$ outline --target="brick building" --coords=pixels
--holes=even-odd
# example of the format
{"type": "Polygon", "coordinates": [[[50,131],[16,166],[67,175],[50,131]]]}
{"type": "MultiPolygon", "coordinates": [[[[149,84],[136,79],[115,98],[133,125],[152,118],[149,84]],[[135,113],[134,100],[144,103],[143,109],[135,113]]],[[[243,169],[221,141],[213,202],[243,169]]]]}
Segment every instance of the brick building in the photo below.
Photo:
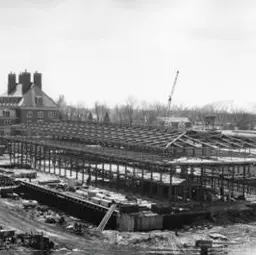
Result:
{"type": "Polygon", "coordinates": [[[31,74],[26,71],[19,74],[17,82],[15,73],[8,73],[8,81],[7,92],[0,96],[0,125],[2,132],[7,127],[13,124],[23,123],[30,122],[40,122],[59,121],[59,109],[56,103],[46,94],[42,90],[42,74],[37,72],[33,73],[33,83],[31,80],[31,74]]]}

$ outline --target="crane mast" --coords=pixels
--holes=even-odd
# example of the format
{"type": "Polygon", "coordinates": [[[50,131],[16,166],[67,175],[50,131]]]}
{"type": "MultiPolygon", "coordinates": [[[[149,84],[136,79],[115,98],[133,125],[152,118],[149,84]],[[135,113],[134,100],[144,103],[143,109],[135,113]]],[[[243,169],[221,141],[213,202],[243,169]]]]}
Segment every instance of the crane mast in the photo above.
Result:
{"type": "Polygon", "coordinates": [[[168,101],[167,109],[166,114],[166,121],[169,116],[171,108],[172,99],[175,89],[176,86],[179,73],[179,71],[177,71],[176,74],[172,88],[168,101]]]}

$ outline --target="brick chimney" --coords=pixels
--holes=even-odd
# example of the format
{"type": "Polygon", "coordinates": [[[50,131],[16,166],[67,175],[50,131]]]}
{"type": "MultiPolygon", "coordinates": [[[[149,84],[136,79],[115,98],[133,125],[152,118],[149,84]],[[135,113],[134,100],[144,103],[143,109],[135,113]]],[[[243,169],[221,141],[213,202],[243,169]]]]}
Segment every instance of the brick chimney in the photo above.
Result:
{"type": "Polygon", "coordinates": [[[22,84],[22,94],[24,94],[30,89],[31,83],[31,74],[25,70],[25,72],[23,72],[20,74],[19,75],[19,83],[22,84]]]}
{"type": "Polygon", "coordinates": [[[37,72],[38,71],[36,71],[33,76],[33,81],[35,85],[37,85],[41,90],[42,88],[42,74],[37,72]]]}
{"type": "Polygon", "coordinates": [[[11,72],[8,74],[8,95],[9,95],[15,90],[16,86],[16,74],[11,72]]]}

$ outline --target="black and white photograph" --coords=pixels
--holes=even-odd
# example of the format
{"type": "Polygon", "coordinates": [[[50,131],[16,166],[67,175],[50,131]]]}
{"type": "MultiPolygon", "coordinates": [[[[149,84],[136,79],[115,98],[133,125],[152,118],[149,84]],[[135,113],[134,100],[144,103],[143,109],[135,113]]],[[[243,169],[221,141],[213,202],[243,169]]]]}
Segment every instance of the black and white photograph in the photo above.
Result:
{"type": "Polygon", "coordinates": [[[256,254],[256,70],[256,2],[252,0],[0,0],[0,255],[252,255],[256,254]]]}

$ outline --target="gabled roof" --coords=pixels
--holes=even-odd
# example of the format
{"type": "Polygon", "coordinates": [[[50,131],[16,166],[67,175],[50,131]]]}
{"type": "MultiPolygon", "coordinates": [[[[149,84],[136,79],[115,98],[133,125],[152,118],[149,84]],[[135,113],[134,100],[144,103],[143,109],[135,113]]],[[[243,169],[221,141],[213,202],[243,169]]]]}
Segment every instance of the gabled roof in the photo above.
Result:
{"type": "Polygon", "coordinates": [[[8,94],[7,90],[3,95],[2,93],[1,97],[9,97],[7,98],[16,97],[20,97],[24,96],[22,94],[22,84],[17,84],[15,90],[12,91],[11,94],[8,94]]]}
{"type": "Polygon", "coordinates": [[[24,107],[40,107],[58,108],[58,105],[45,93],[38,86],[34,84],[32,84],[30,88],[26,93],[22,95],[22,86],[21,84],[17,84],[16,88],[11,94],[5,93],[1,96],[0,97],[0,106],[24,107]],[[35,97],[38,97],[42,97],[42,105],[38,106],[35,101],[35,97]]]}
{"type": "Polygon", "coordinates": [[[22,99],[22,97],[0,97],[0,106],[9,107],[15,107],[19,105],[22,99]]]}
{"type": "Polygon", "coordinates": [[[35,100],[35,96],[42,97],[42,105],[39,107],[58,107],[56,103],[47,95],[37,86],[33,84],[29,90],[23,96],[22,102],[20,104],[21,107],[37,107],[35,100]]]}
{"type": "Polygon", "coordinates": [[[22,97],[22,85],[17,83],[16,88],[12,93],[8,95],[8,93],[6,92],[0,96],[0,106],[9,107],[16,107],[21,103],[22,97]]]}

